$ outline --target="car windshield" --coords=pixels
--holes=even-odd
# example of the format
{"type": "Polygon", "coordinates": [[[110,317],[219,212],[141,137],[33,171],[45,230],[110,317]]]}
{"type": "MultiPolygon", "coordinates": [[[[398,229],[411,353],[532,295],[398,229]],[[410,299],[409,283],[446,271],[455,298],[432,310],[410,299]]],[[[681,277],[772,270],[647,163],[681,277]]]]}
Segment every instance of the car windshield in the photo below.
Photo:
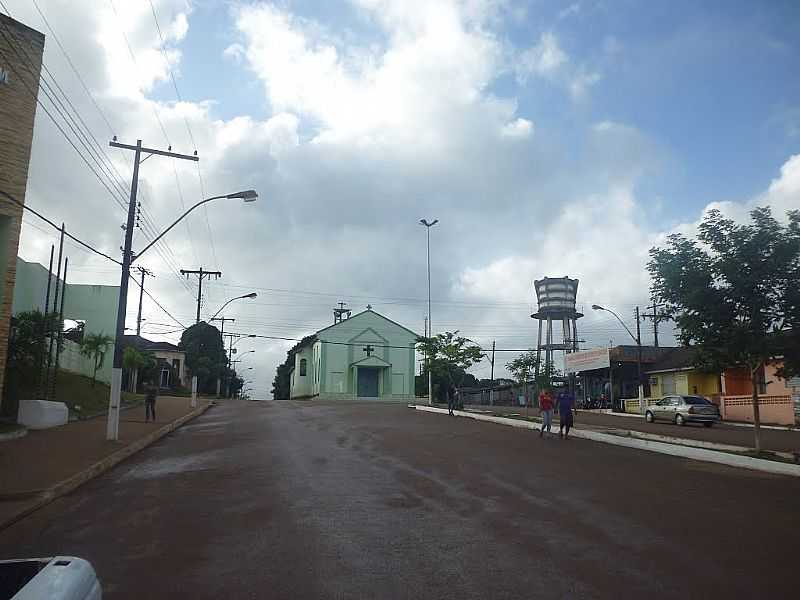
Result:
{"type": "Polygon", "coordinates": [[[712,404],[708,400],[702,397],[694,396],[684,396],[683,399],[685,404],[696,405],[707,405],[712,404]]]}

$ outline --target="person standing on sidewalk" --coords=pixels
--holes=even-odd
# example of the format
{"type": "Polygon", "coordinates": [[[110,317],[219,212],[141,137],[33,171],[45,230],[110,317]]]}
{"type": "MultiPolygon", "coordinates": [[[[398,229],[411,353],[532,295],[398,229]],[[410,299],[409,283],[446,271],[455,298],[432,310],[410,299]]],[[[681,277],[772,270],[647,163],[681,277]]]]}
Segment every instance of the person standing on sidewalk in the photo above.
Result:
{"type": "Polygon", "coordinates": [[[574,396],[567,390],[562,390],[558,395],[559,417],[560,423],[559,436],[565,439],[568,437],[569,431],[574,422],[573,415],[574,396]]]}
{"type": "Polygon", "coordinates": [[[145,392],[146,396],[145,399],[146,417],[145,421],[148,422],[151,417],[154,423],[156,419],[155,412],[155,406],[158,393],[158,387],[151,382],[147,382],[145,386],[145,392]]]}
{"type": "Polygon", "coordinates": [[[457,396],[456,395],[456,389],[454,385],[450,384],[447,391],[448,407],[449,414],[454,417],[454,410],[456,407],[457,396]]]}
{"type": "Polygon", "coordinates": [[[542,420],[542,426],[540,432],[540,437],[542,437],[546,428],[548,435],[551,431],[551,428],[554,404],[551,392],[547,387],[539,394],[540,413],[542,420]]]}

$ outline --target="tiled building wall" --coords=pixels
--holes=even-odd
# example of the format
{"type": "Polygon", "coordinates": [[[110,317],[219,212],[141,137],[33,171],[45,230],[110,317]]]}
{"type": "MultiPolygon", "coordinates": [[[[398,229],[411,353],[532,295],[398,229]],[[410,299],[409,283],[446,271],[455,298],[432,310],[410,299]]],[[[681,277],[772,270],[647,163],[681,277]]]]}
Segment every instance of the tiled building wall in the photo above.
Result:
{"type": "MultiPolygon", "coordinates": [[[[0,13],[0,110],[0,189],[24,203],[27,181],[40,72],[45,39],[44,35],[0,13]]],[[[17,255],[22,214],[22,209],[0,193],[0,395],[3,387],[17,255]]]]}

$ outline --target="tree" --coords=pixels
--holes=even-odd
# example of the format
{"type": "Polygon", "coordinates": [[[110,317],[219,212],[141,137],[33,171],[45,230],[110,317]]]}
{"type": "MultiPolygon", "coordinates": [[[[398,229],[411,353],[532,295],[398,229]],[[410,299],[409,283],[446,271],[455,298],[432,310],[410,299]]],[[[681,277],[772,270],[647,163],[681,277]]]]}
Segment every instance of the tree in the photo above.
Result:
{"type": "Polygon", "coordinates": [[[511,361],[506,365],[506,369],[511,373],[517,383],[527,386],[531,382],[533,382],[536,390],[542,390],[552,387],[553,381],[562,375],[555,369],[552,363],[542,364],[535,350],[528,350],[511,361]]]}
{"type": "Polygon", "coordinates": [[[666,312],[678,325],[681,344],[697,348],[696,366],[718,372],[732,366],[746,366],[751,375],[755,441],[756,450],[760,451],[760,418],[758,398],[759,375],[767,362],[779,356],[784,357],[780,377],[788,377],[800,372],[800,345],[796,342],[800,334],[800,210],[788,211],[788,224],[783,225],[773,218],[769,207],[751,210],[751,223],[738,224],[717,210],[709,211],[700,226],[696,241],[677,233],[667,237],[667,248],[651,248],[648,269],[653,279],[653,292],[666,306],[666,312]]]}
{"type": "Polygon", "coordinates": [[[132,346],[126,346],[123,352],[123,368],[128,371],[129,377],[129,391],[135,393],[138,386],[139,375],[142,374],[146,375],[146,371],[151,371],[156,362],[154,355],[148,351],[142,351],[132,346]]]}
{"type": "Polygon", "coordinates": [[[91,386],[94,387],[96,382],[96,373],[103,366],[106,353],[109,345],[113,343],[114,339],[110,336],[101,333],[85,334],[80,347],[80,354],[92,359],[94,363],[91,386]]]}
{"type": "Polygon", "coordinates": [[[16,418],[18,400],[25,395],[34,393],[48,349],[47,329],[58,317],[51,314],[48,319],[38,310],[22,312],[11,318],[7,358],[5,372],[2,414],[16,418]]]}
{"type": "Polygon", "coordinates": [[[417,351],[423,354],[426,358],[424,372],[425,378],[427,378],[427,369],[430,368],[432,379],[439,378],[448,384],[461,387],[467,375],[466,371],[484,357],[482,349],[469,339],[458,335],[458,331],[442,333],[432,337],[417,337],[417,351]]]}
{"type": "Polygon", "coordinates": [[[227,357],[220,331],[215,327],[205,322],[200,322],[184,330],[178,348],[186,353],[186,365],[192,376],[198,376],[198,391],[202,393],[214,393],[216,389],[216,381],[223,373],[227,364],[227,357]]]}

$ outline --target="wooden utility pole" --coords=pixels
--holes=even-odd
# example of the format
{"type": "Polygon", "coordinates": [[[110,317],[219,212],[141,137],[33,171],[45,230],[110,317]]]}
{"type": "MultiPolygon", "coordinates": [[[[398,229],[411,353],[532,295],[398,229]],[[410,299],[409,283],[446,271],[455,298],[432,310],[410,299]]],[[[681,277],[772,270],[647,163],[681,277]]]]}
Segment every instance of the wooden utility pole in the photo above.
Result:
{"type": "MultiPolygon", "coordinates": [[[[234,322],[235,318],[218,317],[214,317],[209,320],[212,321],[221,321],[221,337],[223,341],[223,350],[224,348],[224,330],[225,322],[234,322]]],[[[216,394],[218,399],[220,397],[221,389],[221,379],[219,376],[217,379],[217,389],[216,394]]],[[[227,381],[228,374],[225,374],[227,381]]]]}
{"type": "Polygon", "coordinates": [[[645,319],[651,319],[653,324],[654,344],[655,347],[659,347],[658,332],[658,326],[661,321],[667,320],[666,315],[658,312],[659,305],[654,297],[653,300],[653,304],[646,309],[652,309],[652,313],[642,313],[641,317],[645,319]]]}
{"type": "Polygon", "coordinates": [[[198,270],[187,270],[181,269],[180,273],[188,278],[189,275],[198,275],[198,289],[197,302],[196,323],[200,323],[200,314],[202,295],[202,283],[204,278],[213,276],[217,279],[222,276],[222,273],[218,271],[204,271],[201,266],[198,270]]]}

